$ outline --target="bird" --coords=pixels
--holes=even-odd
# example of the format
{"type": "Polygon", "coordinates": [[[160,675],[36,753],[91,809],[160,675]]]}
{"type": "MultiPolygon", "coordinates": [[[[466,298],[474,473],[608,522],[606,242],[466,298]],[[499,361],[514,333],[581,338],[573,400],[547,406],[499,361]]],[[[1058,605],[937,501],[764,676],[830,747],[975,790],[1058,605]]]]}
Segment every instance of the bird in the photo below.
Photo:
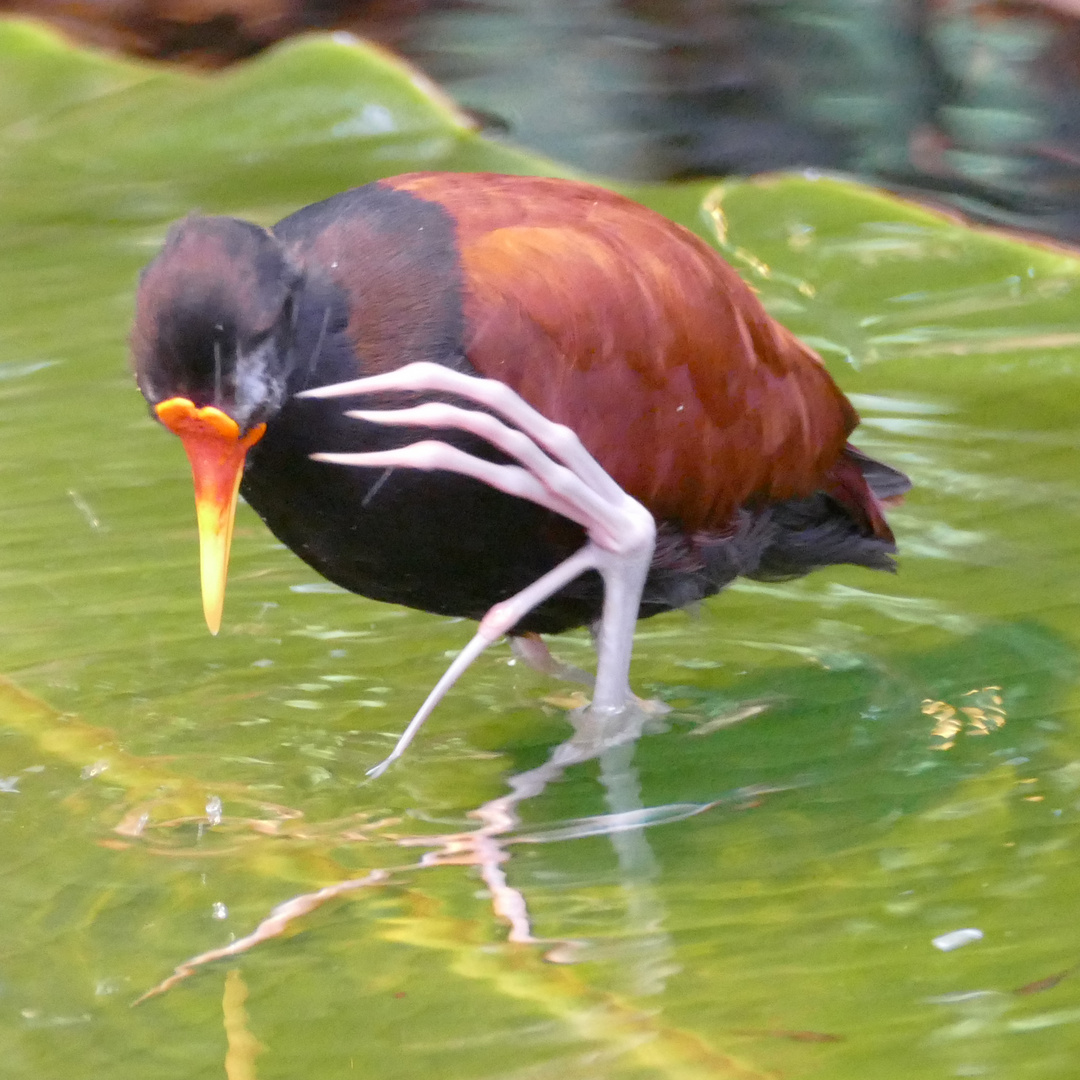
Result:
{"type": "Polygon", "coordinates": [[[897,544],[883,512],[910,488],[908,477],[848,443],[859,417],[816,353],[768,314],[755,293],[711,245],[688,229],[618,193],[576,180],[498,174],[418,172],[377,180],[303,207],[269,228],[231,216],[189,215],[170,227],[161,250],[140,275],[130,342],[135,378],[153,417],[182,440],[194,477],[204,612],[211,633],[219,632],[238,491],[278,539],[329,581],[368,598],[480,622],[475,636],[439,682],[374,776],[399,757],[438,701],[483,648],[507,634],[534,661],[547,654],[539,636],[587,626],[595,633],[597,660],[591,711],[614,716],[635,701],[628,679],[636,620],[693,605],[741,577],[775,582],[840,563],[893,572],[897,544]]]}

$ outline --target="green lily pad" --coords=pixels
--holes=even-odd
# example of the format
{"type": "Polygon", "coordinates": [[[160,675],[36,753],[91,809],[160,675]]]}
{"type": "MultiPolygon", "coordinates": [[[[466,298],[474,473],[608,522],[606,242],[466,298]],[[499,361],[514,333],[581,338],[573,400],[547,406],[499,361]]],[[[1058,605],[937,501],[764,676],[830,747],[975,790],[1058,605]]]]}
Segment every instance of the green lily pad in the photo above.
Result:
{"type": "MultiPolygon", "coordinates": [[[[641,624],[633,679],[675,711],[629,751],[579,766],[519,808],[523,827],[498,867],[528,906],[537,943],[512,944],[487,892],[499,886],[493,862],[483,880],[460,845],[444,867],[417,866],[423,848],[400,841],[477,829],[476,807],[505,793],[508,775],[539,766],[569,731],[556,687],[492,649],[440,708],[405,762],[374,784],[363,781],[471,628],[345,595],[326,587],[241,507],[223,633],[212,640],[202,628],[190,483],[181,447],[148,418],[124,359],[135,277],[174,219],[195,207],[271,221],[299,206],[376,177],[419,168],[572,174],[556,163],[486,138],[407,66],[349,39],[303,38],[219,77],[194,76],[80,52],[33,25],[0,22],[0,809],[6,869],[0,877],[0,1055],[14,1080],[73,1074],[144,1079],[220,1075],[231,1039],[230,1076],[676,1078],[1070,1076],[1080,1044],[1077,842],[1080,831],[1077,409],[1080,374],[1076,255],[974,228],[845,180],[807,175],[624,190],[715,241],[778,317],[816,346],[865,416],[856,442],[910,472],[917,487],[893,513],[903,555],[895,578],[846,567],[778,586],[742,582],[697,614],[676,613],[641,624]],[[305,914],[281,937],[202,969],[134,1011],[128,1005],[187,958],[248,935],[280,901],[380,868],[391,877],[305,914]],[[963,928],[983,935],[947,952],[932,942],[963,928]]],[[[554,643],[567,661],[590,662],[584,633],[554,643]]]]}

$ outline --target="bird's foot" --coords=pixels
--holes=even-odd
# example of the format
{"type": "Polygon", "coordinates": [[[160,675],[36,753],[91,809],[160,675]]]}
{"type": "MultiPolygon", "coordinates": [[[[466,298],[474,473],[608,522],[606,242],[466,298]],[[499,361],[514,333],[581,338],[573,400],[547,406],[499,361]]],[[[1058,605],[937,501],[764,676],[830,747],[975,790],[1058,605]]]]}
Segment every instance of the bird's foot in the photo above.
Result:
{"type": "Polygon", "coordinates": [[[632,700],[628,676],[634,627],[655,541],[655,522],[647,509],[621,489],[588,452],[572,429],[546,419],[509,387],[495,380],[472,377],[434,363],[416,363],[384,374],[304,392],[304,397],[331,397],[391,391],[449,393],[478,403],[498,416],[433,401],[400,410],[356,410],[346,415],[383,425],[457,429],[484,439],[519,464],[495,464],[436,440],[423,440],[395,450],[356,454],[312,454],[316,460],[362,467],[440,469],[470,476],[512,496],[524,498],[575,521],[586,530],[589,542],[558,566],[514,596],[493,606],[482,619],[476,634],[434,688],[387,759],[368,773],[376,776],[399,757],[431,711],[464,670],[490,644],[509,631],[535,607],[588,569],[599,571],[604,581],[605,595],[598,633],[598,662],[592,711],[618,713],[632,700]]]}

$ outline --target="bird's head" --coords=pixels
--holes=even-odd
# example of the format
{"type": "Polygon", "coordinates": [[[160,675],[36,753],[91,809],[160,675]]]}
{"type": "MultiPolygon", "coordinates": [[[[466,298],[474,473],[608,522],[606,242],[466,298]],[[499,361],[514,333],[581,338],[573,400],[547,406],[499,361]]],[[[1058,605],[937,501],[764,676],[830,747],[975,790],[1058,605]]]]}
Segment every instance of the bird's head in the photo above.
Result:
{"type": "Polygon", "coordinates": [[[276,237],[266,229],[234,218],[191,215],[171,228],[162,251],[141,274],[131,344],[137,382],[156,418],[181,438],[193,469],[200,540],[202,588],[205,618],[213,634],[219,630],[237,495],[247,451],[263,436],[268,422],[286,401],[301,275],[276,237]]]}

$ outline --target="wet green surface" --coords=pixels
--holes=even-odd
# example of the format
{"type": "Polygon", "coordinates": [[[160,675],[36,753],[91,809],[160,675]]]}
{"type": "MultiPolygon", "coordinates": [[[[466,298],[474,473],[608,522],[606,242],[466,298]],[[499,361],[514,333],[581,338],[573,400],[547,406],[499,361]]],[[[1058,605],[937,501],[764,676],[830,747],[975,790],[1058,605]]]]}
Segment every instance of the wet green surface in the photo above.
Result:
{"type": "MultiPolygon", "coordinates": [[[[30,28],[0,25],[0,673],[0,844],[0,1055],[6,1076],[140,1078],[655,1078],[1070,1078],[1080,1049],[1080,867],[1077,527],[1078,260],[963,228],[854,186],[804,178],[640,192],[642,198],[715,238],[782,319],[818,346],[866,418],[859,445],[910,471],[917,488],[894,517],[904,554],[897,578],[846,568],[784,586],[740,585],[701,610],[642,623],[633,670],[636,686],[676,708],[628,754],[576,765],[519,809],[524,826],[501,868],[527,905],[538,944],[511,944],[475,865],[412,866],[425,850],[400,840],[480,828],[470,811],[504,794],[508,776],[540,766],[570,732],[558,687],[492,649],[435,715],[405,761],[375,783],[364,780],[471,627],[354,598],[324,585],[241,507],[223,634],[211,640],[201,623],[191,487],[180,445],[150,422],[125,367],[133,279],[173,218],[194,207],[268,220],[348,185],[414,167],[558,172],[557,166],[478,139],[394,65],[341,42],[302,42],[221,80],[204,82],[73,54],[30,28]],[[242,955],[204,966],[160,996],[129,1006],[185,959],[247,935],[283,900],[383,868],[387,881],[329,901],[242,955]],[[983,939],[943,953],[930,940],[959,928],[979,928],[983,939]],[[612,804],[637,816],[596,821],[612,804]]],[[[589,660],[584,634],[555,642],[567,660],[589,660]]]]}

